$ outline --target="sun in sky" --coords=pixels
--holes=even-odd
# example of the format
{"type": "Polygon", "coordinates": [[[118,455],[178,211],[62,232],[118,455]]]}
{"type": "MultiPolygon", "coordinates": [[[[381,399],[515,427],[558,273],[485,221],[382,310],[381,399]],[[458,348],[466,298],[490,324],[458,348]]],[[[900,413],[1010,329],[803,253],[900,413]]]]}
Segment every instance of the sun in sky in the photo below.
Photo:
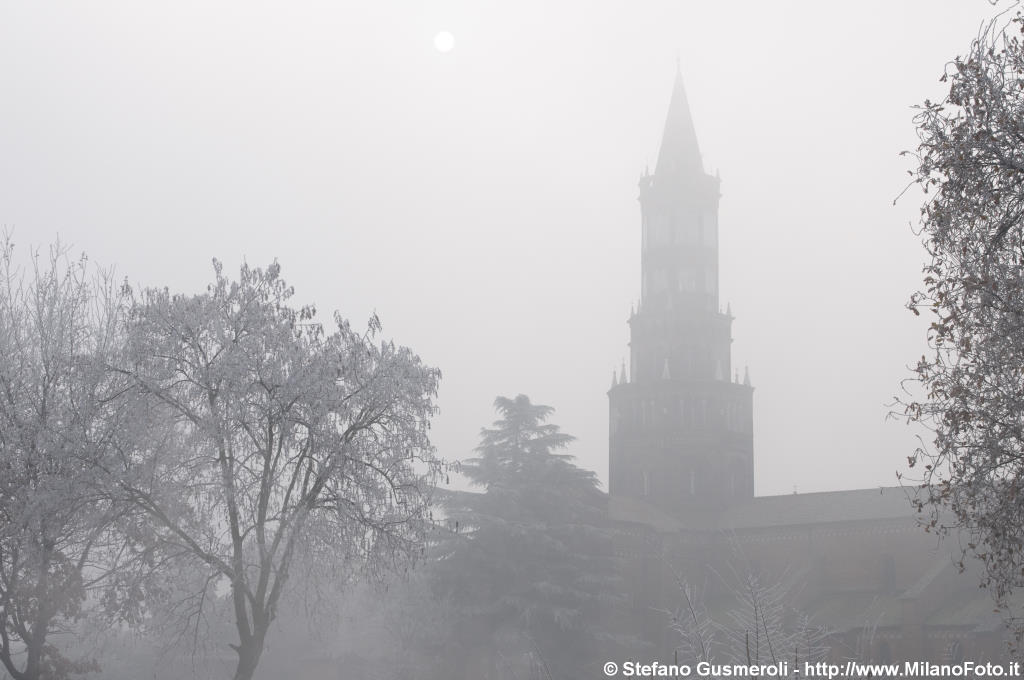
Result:
{"type": "Polygon", "coordinates": [[[441,53],[448,53],[454,48],[455,40],[454,35],[448,31],[444,30],[437,33],[434,37],[434,46],[437,51],[441,53]]]}

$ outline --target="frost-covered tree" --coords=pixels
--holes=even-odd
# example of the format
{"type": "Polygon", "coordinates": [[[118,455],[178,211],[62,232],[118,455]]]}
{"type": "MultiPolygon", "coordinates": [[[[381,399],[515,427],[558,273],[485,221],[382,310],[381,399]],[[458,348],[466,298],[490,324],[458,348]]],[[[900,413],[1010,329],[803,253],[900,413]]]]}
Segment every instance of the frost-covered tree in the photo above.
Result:
{"type": "MultiPolygon", "coordinates": [[[[105,360],[116,350],[121,338],[117,297],[102,277],[90,276],[85,258],[71,263],[60,246],[51,247],[48,258],[34,252],[27,272],[16,267],[12,242],[7,238],[0,247],[0,664],[14,680],[57,680],[96,669],[90,660],[73,661],[60,652],[54,638],[75,629],[90,590],[104,583],[118,564],[116,548],[121,540],[113,528],[122,511],[100,492],[99,471],[111,455],[112,434],[119,425],[116,411],[107,406],[118,389],[105,369],[105,360]]],[[[111,605],[118,600],[112,591],[103,601],[111,605]]]]}
{"type": "Polygon", "coordinates": [[[439,374],[407,349],[378,339],[380,327],[375,317],[366,333],[357,333],[338,315],[330,331],[316,321],[314,308],[291,306],[292,289],[280,278],[277,263],[264,270],[242,266],[238,280],[230,280],[215,261],[216,280],[200,295],[173,295],[165,290],[146,290],[134,297],[129,320],[129,345],[114,368],[132,383],[127,397],[140,404],[138,427],[151,433],[141,444],[126,447],[114,481],[121,497],[143,512],[156,538],[162,559],[184,561],[194,578],[191,597],[173,594],[178,621],[198,639],[205,606],[226,592],[237,639],[229,643],[237,654],[235,680],[251,679],[263,652],[272,622],[296,583],[309,587],[346,578],[356,566],[381,571],[418,556],[423,545],[428,501],[439,466],[427,436],[439,374]]]}
{"type": "Polygon", "coordinates": [[[470,651],[488,650],[495,664],[512,664],[538,678],[578,677],[595,669],[599,659],[611,653],[608,645],[620,642],[607,626],[621,590],[613,557],[611,533],[606,527],[606,502],[594,473],[577,467],[563,450],[574,438],[547,421],[554,409],[532,403],[524,394],[514,398],[498,397],[494,405],[501,417],[491,429],[483,429],[476,457],[464,463],[462,471],[483,493],[455,493],[447,504],[447,521],[458,524],[458,540],[445,546],[452,551],[436,565],[441,584],[439,591],[465,612],[460,636],[470,651]]]}
{"type": "Polygon", "coordinates": [[[768,579],[752,568],[740,569],[734,565],[744,561],[737,551],[728,573],[718,575],[727,603],[721,603],[717,617],[711,614],[703,592],[677,574],[676,578],[681,601],[675,611],[667,611],[671,630],[678,635],[676,658],[679,663],[694,663],[764,665],[789,662],[790,677],[799,678],[803,662],[817,662],[823,660],[828,652],[826,628],[813,623],[809,617],[794,605],[799,596],[791,578],[768,579]]]}
{"type": "MultiPolygon", "coordinates": [[[[929,349],[916,364],[916,378],[921,385],[904,402],[906,417],[933,430],[934,438],[910,456],[910,465],[920,472],[917,504],[932,531],[961,533],[964,554],[979,557],[985,568],[984,582],[1001,606],[1009,606],[1011,592],[1024,584],[1024,45],[1021,41],[1024,17],[1019,11],[1008,22],[1004,14],[984,29],[965,55],[950,63],[942,80],[949,83],[949,92],[941,102],[925,102],[915,120],[920,140],[913,177],[929,196],[921,211],[921,231],[930,259],[924,269],[924,287],[910,300],[910,310],[930,317],[929,349]]],[[[1024,630],[1016,618],[1018,640],[1024,630]]]]}

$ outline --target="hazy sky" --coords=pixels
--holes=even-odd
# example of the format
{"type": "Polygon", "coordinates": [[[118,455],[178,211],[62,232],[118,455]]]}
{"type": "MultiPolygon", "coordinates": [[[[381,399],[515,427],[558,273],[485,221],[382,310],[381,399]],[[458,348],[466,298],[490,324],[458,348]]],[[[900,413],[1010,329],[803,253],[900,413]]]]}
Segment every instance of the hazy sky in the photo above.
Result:
{"type": "Polygon", "coordinates": [[[922,197],[915,191],[891,205],[906,183],[909,161],[897,155],[915,144],[911,105],[942,95],[942,66],[966,47],[992,9],[985,0],[818,2],[565,1],[292,2],[0,3],[0,221],[21,245],[49,243],[57,236],[136,282],[198,292],[212,276],[211,258],[262,265],[277,258],[301,301],[340,311],[359,326],[376,309],[386,333],[444,371],[433,441],[448,460],[469,456],[495,396],[522,393],[556,408],[555,422],[579,438],[573,449],[581,463],[607,478],[607,396],[612,371],[627,354],[629,308],[639,295],[639,175],[656,158],[678,54],[707,170],[721,172],[721,294],[735,313],[733,365],[749,365],[754,386],[756,492],[765,494],[889,485],[915,443],[906,426],[885,422],[887,407],[910,363],[924,351],[924,328],[902,305],[920,280],[921,248],[911,231],[922,197]],[[442,55],[432,39],[444,29],[455,34],[455,50],[442,55]]]}

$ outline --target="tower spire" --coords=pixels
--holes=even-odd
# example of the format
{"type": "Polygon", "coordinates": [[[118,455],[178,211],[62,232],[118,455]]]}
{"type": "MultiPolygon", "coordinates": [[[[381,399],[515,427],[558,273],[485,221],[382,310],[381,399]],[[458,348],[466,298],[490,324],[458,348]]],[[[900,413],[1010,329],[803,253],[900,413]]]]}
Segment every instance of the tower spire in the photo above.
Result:
{"type": "Polygon", "coordinates": [[[641,301],[629,318],[629,368],[621,367],[616,388],[609,391],[609,496],[632,496],[678,517],[721,510],[753,498],[752,387],[741,384],[741,372],[731,376],[731,307],[723,314],[718,300],[718,211],[720,195],[718,179],[704,172],[679,63],[655,173],[643,176],[639,184],[641,301]],[[648,477],[658,478],[659,483],[650,485],[648,477]]]}
{"type": "Polygon", "coordinates": [[[683,83],[680,63],[677,55],[677,71],[655,172],[657,178],[701,173],[703,169],[694,125],[683,83]]]}

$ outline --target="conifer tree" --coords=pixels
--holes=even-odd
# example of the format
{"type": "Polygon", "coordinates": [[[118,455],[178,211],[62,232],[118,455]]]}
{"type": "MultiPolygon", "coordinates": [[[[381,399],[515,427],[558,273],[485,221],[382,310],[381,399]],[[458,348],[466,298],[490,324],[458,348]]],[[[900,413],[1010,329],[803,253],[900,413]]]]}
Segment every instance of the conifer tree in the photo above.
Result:
{"type": "Polygon", "coordinates": [[[443,581],[454,599],[468,610],[461,638],[513,664],[533,677],[554,678],[580,677],[602,658],[602,647],[614,639],[607,625],[618,597],[610,531],[605,525],[605,498],[595,474],[574,465],[572,456],[561,452],[575,439],[547,421],[554,409],[533,403],[524,394],[514,398],[498,397],[493,404],[501,417],[491,429],[483,429],[476,457],[465,462],[463,471],[474,486],[485,488],[483,493],[451,494],[447,506],[449,520],[458,527],[458,538],[449,547],[452,552],[438,563],[443,581]]]}

